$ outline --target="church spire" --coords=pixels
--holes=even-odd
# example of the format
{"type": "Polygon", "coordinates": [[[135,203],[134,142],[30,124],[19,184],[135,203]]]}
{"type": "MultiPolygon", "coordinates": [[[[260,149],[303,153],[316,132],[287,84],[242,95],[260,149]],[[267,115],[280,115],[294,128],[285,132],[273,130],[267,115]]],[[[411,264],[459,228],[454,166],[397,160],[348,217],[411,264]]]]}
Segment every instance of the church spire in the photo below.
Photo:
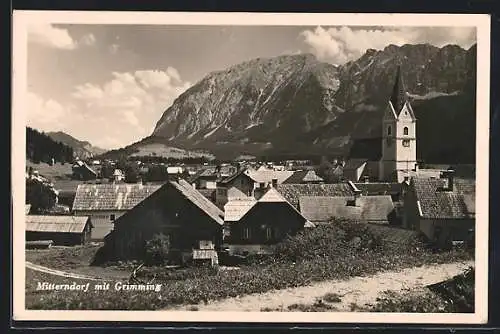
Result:
{"type": "Polygon", "coordinates": [[[406,94],[406,90],[404,84],[401,73],[401,67],[402,66],[398,65],[397,70],[395,82],[390,100],[394,108],[397,115],[399,115],[399,114],[405,103],[407,98],[406,94]]]}

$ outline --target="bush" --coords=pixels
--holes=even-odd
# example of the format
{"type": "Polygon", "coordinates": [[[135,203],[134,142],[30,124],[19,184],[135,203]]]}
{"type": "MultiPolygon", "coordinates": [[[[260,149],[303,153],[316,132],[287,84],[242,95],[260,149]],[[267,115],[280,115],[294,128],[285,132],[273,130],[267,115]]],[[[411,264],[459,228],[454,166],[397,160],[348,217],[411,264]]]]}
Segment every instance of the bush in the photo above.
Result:
{"type": "Polygon", "coordinates": [[[147,241],[145,247],[145,264],[150,265],[162,265],[167,263],[168,259],[170,246],[170,242],[169,237],[161,233],[153,236],[151,240],[147,241]]]}

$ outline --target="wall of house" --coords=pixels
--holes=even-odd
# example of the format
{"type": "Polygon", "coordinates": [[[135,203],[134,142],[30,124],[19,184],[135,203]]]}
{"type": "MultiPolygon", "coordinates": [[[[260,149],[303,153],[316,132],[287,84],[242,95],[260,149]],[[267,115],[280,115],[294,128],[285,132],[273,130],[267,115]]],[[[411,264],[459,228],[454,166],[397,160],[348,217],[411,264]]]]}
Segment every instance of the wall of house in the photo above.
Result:
{"type": "Polygon", "coordinates": [[[198,246],[200,240],[211,240],[218,251],[222,242],[222,227],[215,222],[200,209],[175,190],[162,188],[119,219],[115,222],[115,228],[110,237],[106,238],[104,256],[109,259],[114,260],[120,259],[125,260],[144,258],[144,245],[156,234],[162,233],[169,236],[172,260],[175,262],[179,262],[183,252],[190,251],[198,246]]]}
{"type": "Polygon", "coordinates": [[[250,196],[253,196],[254,190],[254,183],[250,181],[243,177],[235,179],[233,183],[223,186],[218,185],[216,192],[216,204],[219,208],[223,208],[223,207],[228,201],[243,198],[250,196]]]}
{"type": "Polygon", "coordinates": [[[112,231],[114,226],[114,222],[111,216],[114,215],[116,220],[128,211],[124,210],[106,211],[83,210],[85,211],[74,211],[73,214],[80,216],[90,216],[91,220],[94,227],[91,234],[91,239],[97,241],[102,241],[107,234],[112,231]]]}
{"type": "Polygon", "coordinates": [[[409,188],[405,193],[403,199],[403,220],[402,224],[403,228],[414,230],[420,230],[420,216],[417,203],[417,198],[413,189],[409,188]]]}
{"type": "Polygon", "coordinates": [[[259,203],[255,206],[238,222],[231,223],[230,228],[230,233],[227,244],[232,245],[247,245],[251,244],[258,245],[270,245],[279,242],[285,238],[287,234],[293,235],[303,228],[306,220],[287,203],[271,203],[259,203]],[[249,236],[246,237],[245,230],[249,231],[249,236]],[[268,227],[271,231],[268,239],[268,227]]]}
{"type": "Polygon", "coordinates": [[[81,245],[86,242],[84,233],[74,233],[52,232],[38,232],[26,231],[26,241],[51,240],[54,242],[54,245],[68,246],[81,245]]]}
{"type": "Polygon", "coordinates": [[[251,254],[271,254],[272,252],[272,247],[269,245],[264,245],[244,244],[240,245],[234,244],[229,244],[224,248],[228,248],[230,254],[236,254],[240,255],[251,254]]]}
{"type": "Polygon", "coordinates": [[[430,219],[422,219],[420,222],[420,231],[424,233],[427,238],[432,241],[436,241],[439,245],[444,246],[449,241],[467,241],[469,229],[474,229],[475,225],[475,219],[438,219],[434,220],[430,219]],[[442,229],[438,236],[436,233],[437,228],[442,229]]]}
{"type": "Polygon", "coordinates": [[[215,180],[205,180],[201,179],[199,183],[199,188],[206,189],[215,189],[217,188],[217,184],[215,180]]]}

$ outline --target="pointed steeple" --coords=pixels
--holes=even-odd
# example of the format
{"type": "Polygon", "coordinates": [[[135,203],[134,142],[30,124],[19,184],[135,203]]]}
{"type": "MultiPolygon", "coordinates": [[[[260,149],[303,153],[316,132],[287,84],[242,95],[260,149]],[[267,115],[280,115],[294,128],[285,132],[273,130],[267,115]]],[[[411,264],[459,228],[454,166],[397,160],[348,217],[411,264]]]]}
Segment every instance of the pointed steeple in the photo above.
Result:
{"type": "Polygon", "coordinates": [[[402,66],[398,65],[397,70],[396,77],[392,93],[390,100],[395,110],[397,116],[400,113],[407,99],[406,88],[405,88],[401,73],[401,67],[402,66]]]}

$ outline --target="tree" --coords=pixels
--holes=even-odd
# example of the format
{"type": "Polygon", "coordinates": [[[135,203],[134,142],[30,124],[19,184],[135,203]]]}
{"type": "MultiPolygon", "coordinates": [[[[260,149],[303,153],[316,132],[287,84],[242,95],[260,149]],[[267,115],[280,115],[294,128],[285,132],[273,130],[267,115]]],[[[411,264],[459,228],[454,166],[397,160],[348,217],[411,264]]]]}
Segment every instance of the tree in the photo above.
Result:
{"type": "Polygon", "coordinates": [[[37,180],[27,179],[26,182],[26,203],[31,205],[31,210],[36,213],[41,213],[47,211],[55,206],[57,197],[53,189],[48,185],[41,182],[37,180]]]}
{"type": "Polygon", "coordinates": [[[130,183],[134,183],[138,181],[139,177],[139,170],[137,166],[138,165],[133,162],[130,162],[125,165],[124,173],[125,171],[125,182],[130,183]]]}
{"type": "Polygon", "coordinates": [[[145,249],[145,263],[148,265],[159,265],[166,264],[168,260],[169,253],[170,247],[170,237],[162,233],[154,234],[153,238],[146,242],[145,249]]]}

